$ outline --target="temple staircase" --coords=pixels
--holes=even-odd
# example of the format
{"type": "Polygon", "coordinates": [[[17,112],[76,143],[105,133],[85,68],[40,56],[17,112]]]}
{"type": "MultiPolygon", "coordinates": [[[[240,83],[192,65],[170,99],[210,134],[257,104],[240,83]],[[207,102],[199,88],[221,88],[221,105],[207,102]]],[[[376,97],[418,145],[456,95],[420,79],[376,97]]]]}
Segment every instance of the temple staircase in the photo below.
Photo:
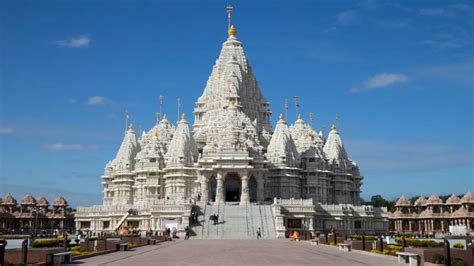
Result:
{"type": "Polygon", "coordinates": [[[199,211],[198,223],[191,226],[193,233],[191,238],[202,239],[255,239],[257,229],[261,227],[262,238],[267,239],[272,239],[276,238],[276,234],[273,215],[270,205],[257,205],[253,204],[243,205],[232,205],[229,203],[219,205],[213,204],[209,205],[201,204],[196,205],[194,209],[199,211]],[[219,223],[215,225],[209,218],[213,214],[219,215],[219,223]]]}

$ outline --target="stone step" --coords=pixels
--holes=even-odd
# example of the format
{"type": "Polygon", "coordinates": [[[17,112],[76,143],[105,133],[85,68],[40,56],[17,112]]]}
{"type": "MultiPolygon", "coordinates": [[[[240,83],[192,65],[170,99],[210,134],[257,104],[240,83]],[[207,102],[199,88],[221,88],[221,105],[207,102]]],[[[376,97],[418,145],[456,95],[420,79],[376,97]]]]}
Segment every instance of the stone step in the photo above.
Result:
{"type": "Polygon", "coordinates": [[[256,232],[258,228],[261,228],[262,234],[262,238],[268,239],[272,239],[276,238],[273,214],[270,205],[256,205],[252,204],[244,205],[232,205],[224,204],[218,205],[213,204],[207,205],[196,206],[200,209],[199,224],[193,225],[192,228],[194,232],[193,238],[200,239],[252,239],[256,238],[256,232]],[[218,214],[219,218],[219,222],[216,226],[208,218],[213,214],[218,214]]]}

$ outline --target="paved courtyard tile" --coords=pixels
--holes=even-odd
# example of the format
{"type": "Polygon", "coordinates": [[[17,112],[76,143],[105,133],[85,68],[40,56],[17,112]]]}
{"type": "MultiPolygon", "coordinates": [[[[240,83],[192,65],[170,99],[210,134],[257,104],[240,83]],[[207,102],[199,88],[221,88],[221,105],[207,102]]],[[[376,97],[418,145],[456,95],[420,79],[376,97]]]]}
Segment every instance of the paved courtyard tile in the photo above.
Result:
{"type": "Polygon", "coordinates": [[[348,253],[339,251],[335,248],[321,245],[315,246],[300,242],[292,242],[285,240],[180,240],[171,242],[167,242],[154,246],[145,246],[125,252],[117,252],[78,261],[74,263],[86,265],[125,265],[129,266],[148,265],[381,265],[386,266],[399,265],[395,257],[385,256],[375,256],[369,253],[353,252],[348,253]]]}

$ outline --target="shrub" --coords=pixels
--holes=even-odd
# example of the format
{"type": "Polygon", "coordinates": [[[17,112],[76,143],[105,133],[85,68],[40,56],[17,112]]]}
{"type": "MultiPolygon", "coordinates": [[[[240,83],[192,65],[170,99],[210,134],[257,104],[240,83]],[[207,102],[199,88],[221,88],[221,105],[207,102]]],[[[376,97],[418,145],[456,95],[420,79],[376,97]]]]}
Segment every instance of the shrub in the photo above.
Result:
{"type": "Polygon", "coordinates": [[[379,250],[377,249],[373,249],[372,248],[371,253],[381,254],[383,253],[379,250]]]}
{"type": "Polygon", "coordinates": [[[395,252],[400,252],[404,249],[403,248],[402,246],[392,245],[387,245],[387,249],[397,251],[395,252]]]}
{"type": "Polygon", "coordinates": [[[55,239],[38,239],[33,241],[32,246],[33,248],[37,248],[54,247],[58,247],[61,245],[62,245],[63,240],[62,238],[59,238],[55,239]]]}
{"type": "MultiPolygon", "coordinates": [[[[352,235],[351,238],[355,240],[362,240],[362,235],[355,234],[357,235],[352,235]]],[[[368,235],[370,236],[365,236],[365,239],[368,240],[376,240],[376,237],[374,236],[372,236],[368,235]]]]}
{"type": "Polygon", "coordinates": [[[444,263],[445,259],[443,255],[439,254],[434,254],[432,257],[432,262],[435,263],[444,263]]]}
{"type": "Polygon", "coordinates": [[[458,242],[454,244],[453,247],[455,248],[464,249],[464,245],[462,243],[458,242]]]}
{"type": "Polygon", "coordinates": [[[393,256],[397,256],[397,252],[401,252],[400,251],[392,250],[391,249],[389,254],[393,256]]]}
{"type": "Polygon", "coordinates": [[[390,255],[390,250],[386,250],[388,249],[384,250],[383,250],[382,254],[386,255],[390,255]]]}
{"type": "MultiPolygon", "coordinates": [[[[407,238],[405,239],[408,246],[415,247],[442,247],[443,245],[442,243],[438,243],[432,240],[423,240],[412,238],[407,238]]],[[[396,237],[395,240],[397,243],[402,244],[403,241],[401,237],[396,237]]]]}
{"type": "Polygon", "coordinates": [[[459,259],[455,258],[457,259],[452,259],[451,261],[451,265],[454,266],[467,266],[467,264],[461,259],[459,259]]]}

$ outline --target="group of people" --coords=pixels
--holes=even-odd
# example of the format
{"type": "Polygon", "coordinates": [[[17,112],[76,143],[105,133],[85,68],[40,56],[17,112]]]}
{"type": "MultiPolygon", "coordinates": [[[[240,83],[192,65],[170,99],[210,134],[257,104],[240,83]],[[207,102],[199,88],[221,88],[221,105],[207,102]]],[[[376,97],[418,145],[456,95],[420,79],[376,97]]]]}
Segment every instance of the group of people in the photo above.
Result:
{"type": "Polygon", "coordinates": [[[214,225],[218,224],[218,218],[219,220],[218,215],[219,214],[212,214],[210,217],[210,221],[212,221],[214,225]]]}
{"type": "Polygon", "coordinates": [[[166,237],[167,235],[168,240],[173,240],[171,239],[180,238],[177,235],[177,228],[175,227],[174,226],[172,231],[169,227],[167,227],[165,233],[166,237]]]}

